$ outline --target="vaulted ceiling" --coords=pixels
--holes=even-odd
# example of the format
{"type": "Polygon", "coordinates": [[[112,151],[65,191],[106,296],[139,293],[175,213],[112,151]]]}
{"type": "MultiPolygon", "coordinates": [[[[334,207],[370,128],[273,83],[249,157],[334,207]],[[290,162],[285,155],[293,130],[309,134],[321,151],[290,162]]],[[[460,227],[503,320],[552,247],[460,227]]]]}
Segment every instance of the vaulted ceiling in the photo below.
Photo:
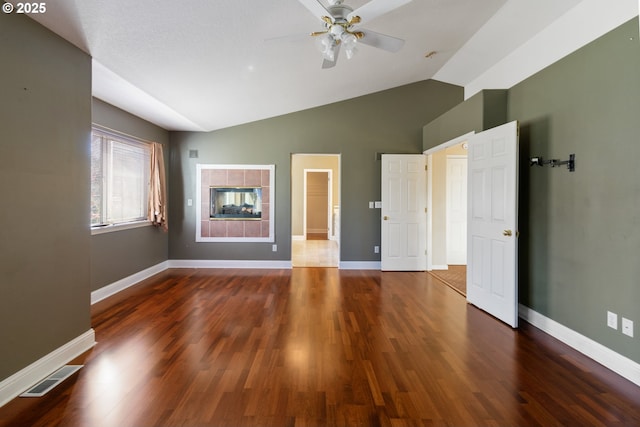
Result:
{"type": "MultiPolygon", "coordinates": [[[[465,87],[581,3],[612,3],[598,0],[415,0],[362,25],[371,30],[406,40],[400,52],[394,53],[361,45],[357,55],[348,61],[342,52],[335,68],[321,69],[322,57],[309,33],[323,29],[322,22],[297,0],[186,0],[181,1],[159,0],[58,0],[47,3],[47,13],[30,16],[91,55],[93,59],[93,95],[169,130],[214,130],[319,106],[431,78],[465,87]]],[[[370,0],[345,0],[355,10],[370,0]]],[[[636,0],[615,0],[628,3],[636,0]]]]}

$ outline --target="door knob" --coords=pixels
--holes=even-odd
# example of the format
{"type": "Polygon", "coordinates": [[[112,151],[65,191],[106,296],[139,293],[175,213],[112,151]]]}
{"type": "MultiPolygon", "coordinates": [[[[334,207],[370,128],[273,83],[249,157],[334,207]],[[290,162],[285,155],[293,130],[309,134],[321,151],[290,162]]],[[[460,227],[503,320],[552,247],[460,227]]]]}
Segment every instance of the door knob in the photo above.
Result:
{"type": "Polygon", "coordinates": [[[388,216],[384,216],[383,218],[385,221],[389,219],[389,217],[388,216]]]}
{"type": "Polygon", "coordinates": [[[504,230],[503,233],[504,236],[512,236],[512,231],[510,230],[504,230]]]}

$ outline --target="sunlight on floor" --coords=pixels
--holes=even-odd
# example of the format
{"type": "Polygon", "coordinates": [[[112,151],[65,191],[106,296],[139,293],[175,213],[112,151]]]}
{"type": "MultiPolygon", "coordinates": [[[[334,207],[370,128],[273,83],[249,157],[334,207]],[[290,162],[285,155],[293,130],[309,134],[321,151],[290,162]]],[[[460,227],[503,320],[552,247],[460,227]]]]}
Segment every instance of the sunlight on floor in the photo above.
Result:
{"type": "Polygon", "coordinates": [[[292,263],[293,267],[338,267],[339,261],[339,247],[337,241],[327,240],[294,240],[292,243],[292,263]]]}

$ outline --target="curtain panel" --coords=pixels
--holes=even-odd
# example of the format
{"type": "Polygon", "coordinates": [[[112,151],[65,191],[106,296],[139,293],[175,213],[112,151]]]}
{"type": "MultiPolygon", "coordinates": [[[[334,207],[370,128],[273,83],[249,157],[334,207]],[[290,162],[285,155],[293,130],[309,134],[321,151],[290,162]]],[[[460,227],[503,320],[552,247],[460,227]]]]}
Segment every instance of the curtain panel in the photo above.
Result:
{"type": "Polygon", "coordinates": [[[167,208],[167,200],[166,181],[164,161],[163,150],[162,144],[154,142],[152,143],[151,158],[150,184],[149,189],[148,219],[153,225],[161,228],[165,231],[168,231],[167,208]]]}

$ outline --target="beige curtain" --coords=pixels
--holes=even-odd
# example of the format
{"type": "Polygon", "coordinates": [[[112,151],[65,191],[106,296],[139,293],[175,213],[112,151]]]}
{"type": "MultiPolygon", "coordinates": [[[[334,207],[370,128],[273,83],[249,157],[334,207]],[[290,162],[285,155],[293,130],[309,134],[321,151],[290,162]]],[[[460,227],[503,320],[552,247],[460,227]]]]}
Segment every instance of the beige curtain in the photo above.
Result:
{"type": "Polygon", "coordinates": [[[152,143],[151,160],[151,169],[149,195],[148,212],[148,218],[154,226],[161,227],[164,231],[168,231],[167,212],[167,200],[166,183],[164,161],[162,143],[152,143]]]}

